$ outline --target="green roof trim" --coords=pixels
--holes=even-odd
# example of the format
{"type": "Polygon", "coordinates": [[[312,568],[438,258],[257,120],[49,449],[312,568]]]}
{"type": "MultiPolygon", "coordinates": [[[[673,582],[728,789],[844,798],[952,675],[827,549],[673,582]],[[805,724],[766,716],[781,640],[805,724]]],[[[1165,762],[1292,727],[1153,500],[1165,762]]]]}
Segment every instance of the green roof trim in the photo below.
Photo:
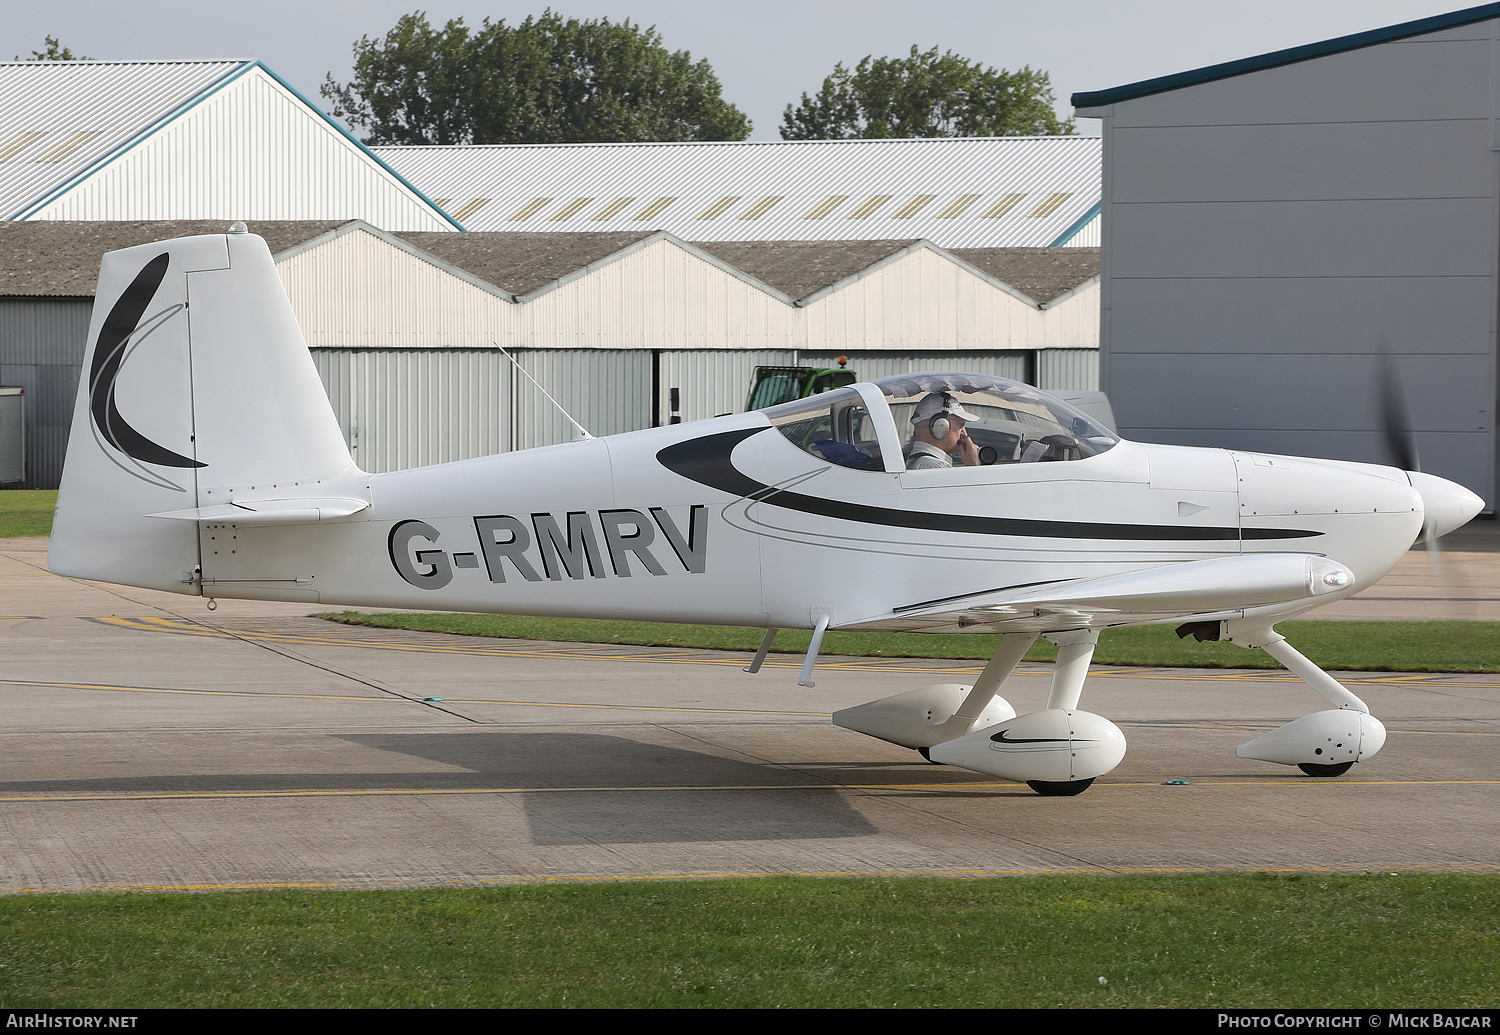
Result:
{"type": "Polygon", "coordinates": [[[253,60],[249,67],[258,67],[324,120],[331,127],[426,204],[445,219],[458,231],[465,231],[465,227],[442,207],[435,203],[413,184],[381,159],[363,142],[358,139],[345,127],[261,61],[253,60]]]}
{"type": "Polygon", "coordinates": [[[1500,17],[1500,2],[1484,5],[1319,42],[1098,91],[1073,93],[1071,104],[1078,109],[1101,107],[1124,101],[1292,64],[1500,17]]]}
{"type": "Polygon", "coordinates": [[[1100,214],[1102,207],[1102,200],[1096,202],[1072,224],[1050,243],[1049,247],[1064,247],[1087,225],[1100,214]]]}

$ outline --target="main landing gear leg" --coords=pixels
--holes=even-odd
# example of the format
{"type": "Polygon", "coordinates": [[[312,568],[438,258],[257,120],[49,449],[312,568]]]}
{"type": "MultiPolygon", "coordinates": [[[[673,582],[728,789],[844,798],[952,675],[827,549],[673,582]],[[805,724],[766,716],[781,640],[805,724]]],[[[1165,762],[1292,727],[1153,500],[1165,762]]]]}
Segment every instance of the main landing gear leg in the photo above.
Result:
{"type": "Polygon", "coordinates": [[[972,686],[957,684],[935,684],[838,711],[832,717],[835,724],[888,742],[915,749],[930,762],[930,748],[1016,716],[1013,707],[997,692],[1038,636],[1034,633],[1005,633],[992,658],[972,686]]]}
{"type": "Polygon", "coordinates": [[[1074,796],[1119,764],[1126,748],[1121,731],[1105,718],[1076,708],[1097,640],[1097,632],[1088,629],[1046,634],[1060,648],[1046,709],[1019,716],[997,691],[1036,639],[1035,633],[1008,633],[972,687],[950,684],[926,687],[836,712],[832,718],[837,725],[918,750],[931,761],[959,766],[982,774],[1029,784],[1039,795],[1074,796]]]}
{"type": "Polygon", "coordinates": [[[1047,796],[1073,796],[1085,790],[1094,780],[1115,768],[1123,758],[1126,743],[1119,729],[1103,717],[1077,709],[1082,689],[1097,641],[1097,630],[1084,629],[1044,634],[1059,650],[1046,708],[1000,722],[931,748],[933,760],[961,766],[986,774],[1025,783],[1039,794],[1047,796]]]}
{"type": "Polygon", "coordinates": [[[1046,634],[1046,639],[1058,647],[1058,656],[1049,693],[1047,708],[1077,709],[1090,662],[1097,645],[1098,632],[1095,628],[1046,634]]]}
{"type": "MultiPolygon", "coordinates": [[[[989,723],[982,722],[987,710],[998,699],[1009,711],[1009,717],[1015,714],[1004,699],[998,697],[999,690],[1039,636],[1035,633],[1006,633],[1002,638],[991,658],[954,714],[935,729],[943,735],[943,740],[954,739],[997,720],[992,710],[988,717],[989,723]]],[[[932,762],[929,745],[918,749],[925,759],[932,762]]]]}
{"type": "MultiPolygon", "coordinates": [[[[1077,710],[1083,686],[1093,654],[1097,646],[1098,632],[1095,628],[1047,634],[1046,638],[1058,647],[1058,655],[1049,692],[1047,709],[1077,710]]],[[[1027,784],[1037,793],[1044,796],[1075,796],[1087,789],[1094,782],[1095,776],[1083,779],[1061,781],[1027,780],[1027,784]]]]}
{"type": "Polygon", "coordinates": [[[1336,707],[1297,719],[1238,747],[1237,756],[1296,766],[1311,777],[1334,777],[1345,773],[1355,763],[1372,757],[1385,743],[1386,731],[1382,723],[1370,714],[1367,704],[1291,646],[1268,625],[1225,622],[1222,637],[1243,647],[1260,647],[1336,707]]]}

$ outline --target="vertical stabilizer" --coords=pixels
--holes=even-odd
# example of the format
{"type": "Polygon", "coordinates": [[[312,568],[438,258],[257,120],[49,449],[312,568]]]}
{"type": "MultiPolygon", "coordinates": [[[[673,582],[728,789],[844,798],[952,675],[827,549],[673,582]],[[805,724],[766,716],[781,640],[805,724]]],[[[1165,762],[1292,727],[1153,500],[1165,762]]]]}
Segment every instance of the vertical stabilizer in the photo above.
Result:
{"type": "Polygon", "coordinates": [[[103,259],[50,545],[49,566],[60,574],[195,594],[199,556],[198,521],[148,516],[204,508],[242,497],[320,495],[335,479],[357,475],[263,239],[237,233],[186,238],[109,253],[103,259]]]}

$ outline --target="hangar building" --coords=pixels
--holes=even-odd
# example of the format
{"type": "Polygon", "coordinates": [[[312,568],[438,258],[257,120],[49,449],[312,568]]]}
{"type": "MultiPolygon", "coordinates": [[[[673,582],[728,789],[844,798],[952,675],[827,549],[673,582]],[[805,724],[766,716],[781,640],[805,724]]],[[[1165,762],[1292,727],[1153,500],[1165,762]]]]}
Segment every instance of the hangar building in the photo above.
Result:
{"type": "Polygon", "coordinates": [[[389,470],[561,440],[571,433],[497,350],[503,344],[598,435],[740,408],[755,364],[832,365],[840,354],[865,378],[935,366],[998,373],[1056,388],[1096,388],[1099,141],[1082,137],[726,144],[366,149],[258,62],[0,62],[0,381],[26,388],[28,485],[52,486],[60,470],[99,258],[105,250],[186,233],[222,232],[235,218],[266,234],[346,434],[367,470],[389,470]],[[401,151],[419,185],[383,161],[401,151]],[[446,192],[433,202],[420,185],[446,192]]]}
{"type": "Polygon", "coordinates": [[[1500,100],[1493,73],[1500,59],[1500,3],[1072,97],[1077,114],[1103,123],[1101,377],[1123,434],[1149,440],[1392,463],[1384,429],[1380,371],[1388,363],[1398,372],[1418,438],[1423,469],[1461,482],[1496,503],[1496,332],[1500,294],[1500,100]]]}
{"type": "Polygon", "coordinates": [[[0,220],[258,219],[262,220],[359,219],[389,230],[456,230],[453,220],[377,159],[371,152],[259,61],[100,62],[88,61],[0,61],[0,220]]]}
{"type": "MultiPolygon", "coordinates": [[[[1094,387],[1098,307],[1096,249],[941,249],[925,241],[747,242],[692,245],[662,231],[545,233],[384,232],[361,221],[250,222],[250,229],[266,239],[354,456],[367,471],[399,469],[566,440],[573,432],[495,346],[503,345],[596,435],[739,410],[755,363],[830,365],[843,353],[864,378],[939,366],[995,373],[1060,389],[1094,387]]],[[[186,235],[225,231],[223,222],[0,222],[0,373],[29,387],[28,483],[52,487],[60,476],[100,259],[105,251],[186,235]]]]}

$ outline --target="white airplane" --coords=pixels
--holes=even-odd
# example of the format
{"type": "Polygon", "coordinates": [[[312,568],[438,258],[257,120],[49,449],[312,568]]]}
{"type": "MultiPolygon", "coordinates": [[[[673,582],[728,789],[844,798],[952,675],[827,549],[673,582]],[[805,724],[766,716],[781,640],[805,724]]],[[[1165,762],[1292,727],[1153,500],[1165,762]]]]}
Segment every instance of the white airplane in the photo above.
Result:
{"type": "Polygon", "coordinates": [[[758,670],[777,628],[814,630],[799,682],[807,686],[827,628],[1000,633],[996,652],[973,685],[931,685],[835,713],[835,723],[983,774],[1027,783],[1041,794],[1077,794],[1123,759],[1125,738],[1109,720],[1078,707],[1100,628],[1176,623],[1180,633],[1266,650],[1331,705],[1248,742],[1237,753],[1331,777],[1378,752],[1386,732],[1362,701],[1283,641],[1274,624],[1355,592],[1386,574],[1424,529],[1440,535],[1467,522],[1483,505],[1467,488],[1429,475],[1372,465],[1124,441],[1067,404],[1025,385],[985,375],[940,373],[884,378],[758,411],[410,470],[368,475],[353,463],[263,240],[233,231],[126,249],[104,256],[49,555],[51,570],[64,575],[206,597],[748,626],[767,630],[748,672],[758,670]],[[1038,635],[1059,646],[1046,708],[1018,716],[998,690],[1038,635]],[[908,470],[906,455],[918,422],[932,439],[949,442],[966,413],[984,462],[908,470]]]}

